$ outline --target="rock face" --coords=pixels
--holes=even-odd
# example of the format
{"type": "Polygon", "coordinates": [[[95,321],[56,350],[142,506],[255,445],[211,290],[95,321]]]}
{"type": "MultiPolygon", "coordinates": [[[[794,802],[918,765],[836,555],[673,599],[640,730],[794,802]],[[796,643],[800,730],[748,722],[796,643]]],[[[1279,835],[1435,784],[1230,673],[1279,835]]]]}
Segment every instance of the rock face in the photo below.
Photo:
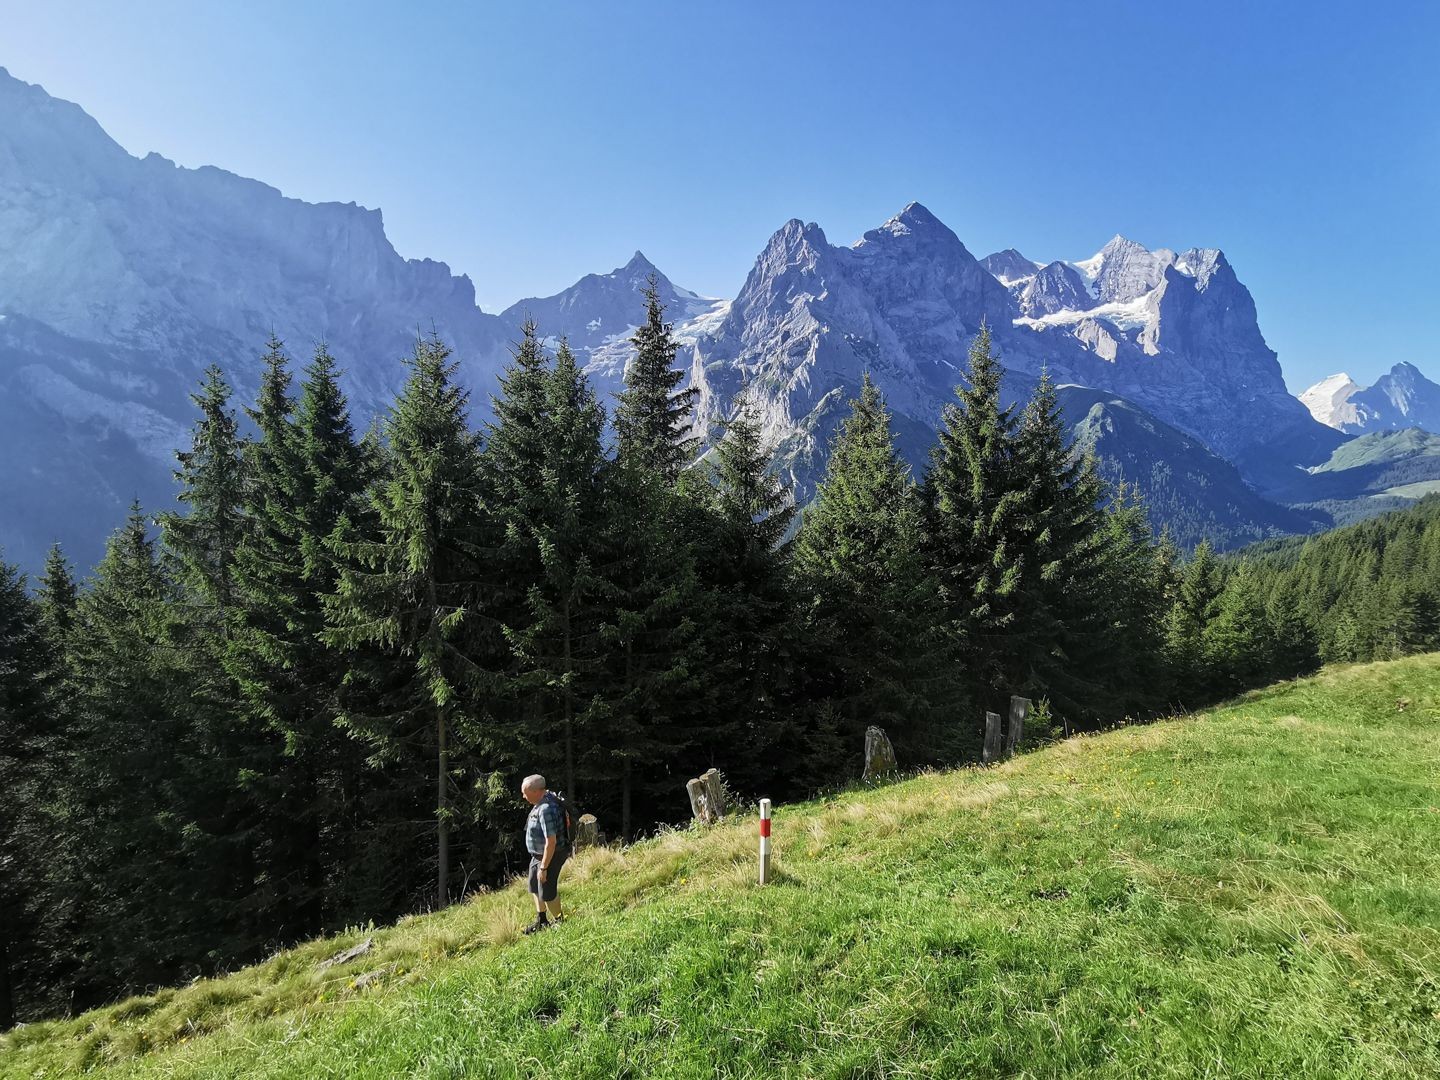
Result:
{"type": "Polygon", "coordinates": [[[1370,387],[1361,387],[1343,373],[1329,377],[1306,390],[1299,398],[1317,421],[1340,431],[1350,434],[1418,427],[1429,432],[1440,432],[1440,386],[1428,379],[1412,363],[1398,363],[1370,387]]]}
{"type": "Polygon", "coordinates": [[[471,283],[436,261],[402,259],[385,238],[380,213],[350,204],[310,204],[284,197],[273,188],[214,168],[184,169],[155,154],[139,160],[120,148],[84,111],[0,70],[0,420],[0,456],[35,464],[0,480],[0,540],[6,556],[34,566],[50,541],[61,537],[83,567],[94,562],[105,534],[137,494],[155,509],[172,499],[173,450],[184,440],[194,412],[188,399],[206,363],[220,362],[248,401],[259,373],[258,358],[272,329],[302,364],[322,338],[340,362],[360,423],[386,404],[405,377],[402,363],[418,330],[434,327],[454,346],[469,384],[488,392],[510,331],[500,319],[477,309],[471,283]]]}
{"type": "Polygon", "coordinates": [[[968,348],[983,320],[1019,394],[1045,369],[1059,382],[1099,388],[1124,399],[1241,467],[1279,456],[1287,467],[1324,460],[1336,442],[1285,389],[1278,362],[1260,332],[1252,299],[1218,249],[1150,250],[1118,236],[1087,261],[1038,265],[1011,249],[977,261],[952,232],[923,206],[914,203],[848,248],[832,245],[818,225],[793,219],[772,237],[722,321],[695,337],[692,377],[701,388],[701,428],[725,414],[742,390],[755,406],[784,469],[802,499],[812,490],[829,438],[865,370],[878,382],[895,414],[903,452],[920,467],[935,426],[966,363],[968,348]]]}
{"type": "Polygon", "coordinates": [[[1015,296],[1022,315],[1033,318],[1068,311],[1087,311],[1096,306],[1096,301],[1089,293],[1087,284],[1078,271],[1066,263],[1055,261],[1045,266],[1028,279],[1015,296]]]}
{"type": "Polygon", "coordinates": [[[994,253],[981,260],[982,266],[1008,288],[1018,283],[1022,284],[1035,275],[1043,266],[1026,258],[1014,248],[994,253]]]}
{"type": "Polygon", "coordinates": [[[865,765],[862,779],[869,781],[893,775],[898,772],[898,765],[893,746],[884,731],[880,727],[872,725],[866,729],[864,749],[865,765]]]}

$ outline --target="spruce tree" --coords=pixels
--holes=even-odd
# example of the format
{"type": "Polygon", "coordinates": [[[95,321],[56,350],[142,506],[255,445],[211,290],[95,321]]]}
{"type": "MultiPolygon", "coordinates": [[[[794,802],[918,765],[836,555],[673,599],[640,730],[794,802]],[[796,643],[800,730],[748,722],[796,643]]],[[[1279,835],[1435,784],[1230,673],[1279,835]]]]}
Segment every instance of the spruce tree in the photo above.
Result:
{"type": "Polygon", "coordinates": [[[547,367],[533,325],[528,325],[515,361],[505,375],[486,449],[487,475],[493,477],[492,507],[505,526],[500,558],[512,598],[505,606],[505,635],[514,660],[513,693],[530,707],[520,713],[532,721],[529,731],[511,735],[514,749],[559,747],[558,760],[553,760],[568,797],[578,799],[582,761],[593,760],[598,750],[589,729],[591,701],[600,688],[599,598],[606,589],[598,566],[604,562],[602,480],[606,464],[603,448],[604,413],[567,343],[563,341],[547,367]]]}
{"type": "Polygon", "coordinates": [[[226,625],[234,599],[234,559],[243,529],[241,505],[244,494],[244,456],[235,414],[229,406],[231,391],[218,365],[207,367],[200,392],[191,396],[202,415],[193,430],[191,449],[177,452],[179,467],[174,474],[181,488],[177,499],[188,508],[187,514],[169,513],[160,516],[167,550],[178,562],[177,579],[184,589],[189,607],[208,633],[223,635],[229,630],[226,625]]]}
{"type": "MultiPolygon", "coordinates": [[[[505,720],[494,725],[494,733],[512,749],[540,743],[542,731],[550,722],[551,688],[546,671],[536,668],[524,651],[536,617],[530,597],[543,575],[541,547],[535,527],[545,509],[544,487],[550,436],[547,392],[551,366],[534,320],[524,321],[521,338],[499,380],[499,394],[491,398],[494,420],[487,424],[484,449],[480,457],[485,496],[498,538],[491,576],[495,584],[492,608],[510,651],[507,667],[505,720]]],[[[566,772],[566,791],[573,795],[573,764],[566,772]]],[[[567,758],[573,762],[573,747],[567,758]]]]}
{"type": "Polygon", "coordinates": [[[1171,601],[1176,553],[1168,537],[1155,544],[1143,501],[1134,488],[1123,484],[1116,488],[1097,529],[1098,572],[1083,595],[1089,611],[1076,613],[1077,622],[1069,627],[1068,664],[1094,687],[1081,716],[1108,722],[1149,716],[1170,702],[1174,681],[1166,653],[1165,620],[1171,601]]]}
{"type": "Polygon", "coordinates": [[[1092,457],[1072,455],[1053,383],[1043,374],[1021,417],[1016,439],[1014,463],[1021,493],[1018,550],[1021,573],[1011,606],[1014,614],[1000,666],[1008,684],[1020,693],[1047,698],[1058,711],[1073,716],[1098,714],[1116,680],[1099,665],[1112,658],[1113,618],[1117,613],[1111,591],[1116,575],[1106,573],[1106,559],[1144,561],[1143,516],[1132,515],[1109,531],[1102,503],[1106,491],[1092,457]]]}
{"type": "Polygon", "coordinates": [[[703,639],[704,597],[688,527],[696,518],[689,498],[661,482],[653,472],[620,462],[606,471],[604,546],[595,581],[599,607],[599,639],[608,691],[594,700],[589,713],[593,758],[582,766],[587,774],[618,789],[622,838],[632,836],[637,796],[648,799],[676,782],[664,774],[684,761],[688,766],[713,685],[706,677],[710,670],[703,639]]]}
{"type": "Polygon", "coordinates": [[[1012,409],[1001,405],[1000,389],[1003,370],[992,352],[989,329],[983,324],[971,347],[967,381],[956,389],[958,402],[947,406],[923,488],[926,556],[937,586],[944,624],[955,648],[967,658],[971,685],[987,699],[1008,692],[1007,639],[1013,630],[1024,572],[1025,486],[1017,461],[1017,422],[1012,409]]]}
{"type": "Polygon", "coordinates": [[[822,653],[826,675],[819,693],[843,720],[844,743],[853,752],[869,723],[880,725],[889,733],[899,752],[911,760],[932,761],[969,749],[938,744],[932,726],[942,700],[952,697],[943,651],[936,631],[939,615],[921,549],[921,503],[909,469],[896,452],[890,416],[880,392],[867,373],[830,447],[825,475],[805,515],[794,546],[795,570],[804,599],[807,634],[822,653]]]}
{"type": "Polygon", "coordinates": [[[1175,601],[1167,615],[1166,629],[1169,663],[1175,675],[1176,687],[1182,702],[1196,704],[1214,697],[1204,639],[1206,629],[1218,615],[1218,605],[1224,582],[1219,564],[1209,543],[1203,540],[1181,571],[1175,601]]]}
{"type": "Polygon", "coordinates": [[[1247,562],[1242,561],[1228,576],[1215,604],[1215,616],[1205,627],[1202,639],[1205,662],[1213,693],[1222,696],[1261,684],[1274,668],[1275,641],[1257,576],[1247,562]]]}
{"type": "Polygon", "coordinates": [[[270,757],[257,784],[267,809],[262,857],[268,871],[256,901],[268,909],[273,933],[285,940],[313,934],[345,918],[386,914],[354,903],[347,869],[361,841],[363,747],[336,725],[336,696],[346,668],[344,658],[319,640],[325,626],[324,597],[335,590],[338,569],[326,541],[344,514],[355,512],[370,471],[355,438],[334,360],[322,344],[307,367],[298,405],[290,398],[288,365],[279,341],[270,341],[259,399],[251,415],[261,435],[249,445],[246,526],[236,559],[237,615],[226,662],[255,721],[269,732],[270,757]]]}
{"type": "Polygon", "coordinates": [[[498,632],[487,611],[484,584],[485,510],[478,478],[478,439],[467,427],[467,392],[454,382],[455,366],[448,347],[433,337],[417,342],[406,384],[385,424],[385,475],[370,491],[368,511],[374,527],[343,519],[331,543],[344,564],[328,606],[330,625],[323,638],[331,645],[355,652],[347,679],[355,691],[343,720],[370,743],[378,759],[404,757],[409,746],[428,742],[433,762],[436,845],[436,904],[443,907],[449,902],[452,753],[476,734],[466,723],[483,712],[494,673],[478,660],[487,650],[479,640],[498,632]]]}
{"type": "Polygon", "coordinates": [[[169,982],[185,970],[204,969],[244,954],[246,944],[254,945],[248,911],[233,898],[245,894],[249,881],[234,858],[233,793],[229,763],[216,746],[212,704],[204,690],[211,658],[196,647],[178,602],[179,589],[164,571],[138,504],[111,541],[89,587],[80,598],[72,655],[75,678],[75,756],[70,765],[75,804],[66,811],[80,842],[70,869],[82,961],[73,986],[76,1002],[92,1002],[123,988],[169,982]]]}
{"type": "Polygon", "coordinates": [[[619,394],[615,421],[617,430],[619,459],[628,467],[655,474],[671,485],[694,456],[697,440],[691,436],[691,413],[700,391],[695,387],[678,390],[685,373],[675,367],[679,345],[674,337],[672,324],[664,322],[656,277],[652,274],[645,290],[646,318],[631,340],[637,351],[625,373],[625,389],[619,394]]]}
{"type": "MultiPolygon", "coordinates": [[[[15,566],[0,561],[0,1032],[10,1029],[17,1021],[17,991],[12,973],[40,966],[45,957],[34,954],[35,936],[43,923],[40,913],[47,870],[47,837],[39,807],[50,795],[40,775],[50,751],[43,673],[48,664],[46,642],[34,601],[27,595],[24,577],[15,566]]],[[[23,989],[40,991],[39,984],[23,989]]]]}
{"type": "Polygon", "coordinates": [[[749,779],[732,757],[735,745],[749,746],[756,763],[769,760],[791,719],[787,705],[793,694],[798,616],[786,552],[780,549],[796,514],[791,496],[774,472],[750,404],[742,401],[723,428],[724,434],[714,452],[712,525],[696,539],[709,601],[705,606],[708,673],[714,689],[713,722],[704,725],[703,749],[712,764],[726,764],[734,779],[749,779]]]}

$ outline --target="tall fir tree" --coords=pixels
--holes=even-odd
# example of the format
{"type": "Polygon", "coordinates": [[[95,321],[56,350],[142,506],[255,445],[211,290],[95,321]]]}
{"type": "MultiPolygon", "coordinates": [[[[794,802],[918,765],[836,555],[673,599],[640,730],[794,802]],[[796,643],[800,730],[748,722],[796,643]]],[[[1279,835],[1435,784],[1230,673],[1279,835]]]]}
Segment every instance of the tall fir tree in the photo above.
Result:
{"type": "Polygon", "coordinates": [[[328,601],[329,626],[323,640],[355,654],[347,678],[353,689],[344,721],[370,743],[377,759],[413,757],[416,744],[427,746],[433,763],[437,907],[449,904],[452,753],[477,737],[472,725],[485,713],[495,673],[481,661],[498,629],[486,607],[486,516],[478,474],[478,441],[467,425],[467,392],[453,381],[456,369],[448,347],[434,336],[417,342],[406,384],[385,424],[385,475],[371,490],[368,510],[373,527],[343,520],[330,543],[343,562],[335,593],[328,601]]]}
{"type": "Polygon", "coordinates": [[[336,725],[336,696],[346,668],[343,656],[320,641],[325,625],[324,597],[336,589],[337,567],[326,541],[344,515],[355,512],[370,475],[367,460],[356,442],[334,359],[322,344],[307,367],[298,403],[290,397],[288,363],[279,341],[270,340],[259,398],[251,414],[260,436],[248,445],[246,526],[236,558],[237,615],[225,662],[256,722],[269,733],[270,756],[256,784],[267,809],[263,840],[264,884],[256,888],[276,936],[285,941],[315,933],[346,920],[388,914],[389,905],[359,899],[349,867],[361,843],[374,844],[374,837],[364,837],[364,747],[336,725]]]}
{"type": "MultiPolygon", "coordinates": [[[[543,574],[541,550],[535,527],[545,509],[543,489],[547,464],[549,412],[547,397],[550,363],[534,319],[526,319],[510,360],[499,379],[499,394],[492,397],[493,420],[487,423],[484,447],[480,457],[485,499],[496,530],[492,607],[508,648],[505,687],[507,703],[491,733],[512,749],[541,744],[540,732],[546,725],[550,698],[547,678],[525,656],[524,644],[534,621],[530,595],[543,574]]],[[[566,776],[567,791],[573,793],[573,769],[566,776]]]]}
{"type": "MultiPolygon", "coordinates": [[[[723,428],[723,437],[713,450],[713,525],[696,538],[709,601],[704,607],[708,674],[714,689],[711,721],[703,726],[702,747],[709,764],[724,765],[737,745],[747,746],[756,764],[768,758],[767,748],[778,747],[795,693],[793,683],[797,665],[796,637],[799,624],[787,550],[781,550],[796,514],[791,496],[774,471],[751,405],[742,399],[723,428]]],[[[733,778],[752,782],[753,772],[733,763],[728,766],[733,778]]]]}
{"type": "Polygon", "coordinates": [[[1219,601],[1224,585],[1223,573],[1209,542],[1202,541],[1180,572],[1174,603],[1166,617],[1166,634],[1169,665],[1174,674],[1175,689],[1181,703],[1199,703],[1213,696],[1211,674],[1204,640],[1206,629],[1218,615],[1219,601]]]}
{"type": "Polygon", "coordinates": [[[940,615],[923,558],[920,499],[909,469],[896,451],[890,416],[881,393],[867,373],[830,447],[826,472],[794,542],[795,569],[804,602],[808,637],[822,653],[825,680],[818,693],[842,720],[843,745],[853,752],[868,724],[878,724],[888,732],[898,751],[913,761],[943,760],[971,748],[944,744],[936,723],[941,702],[953,704],[954,686],[944,673],[950,668],[938,629],[940,615]]]}
{"type": "Polygon", "coordinates": [[[1016,437],[1015,463],[1022,492],[1021,564],[1023,569],[1015,599],[1015,621],[1007,640],[1002,666],[1008,684],[1021,693],[1048,698],[1056,710],[1074,716],[1094,712],[1109,680],[1095,662],[1108,658],[1108,650],[1087,649],[1107,635],[1108,580],[1104,567],[1106,556],[1127,554],[1116,545],[1127,533],[1107,534],[1102,501],[1106,493],[1092,457],[1072,455],[1054,386],[1047,373],[1043,373],[1022,414],[1016,437]],[[1076,663],[1082,651],[1089,651],[1088,663],[1076,663]]]}
{"type": "Polygon", "coordinates": [[[504,379],[485,453],[494,482],[494,510],[505,523],[504,564],[514,599],[507,606],[505,634],[515,664],[513,682],[517,696],[532,703],[530,731],[511,735],[511,748],[531,751],[562,783],[569,798],[580,798],[582,765],[597,755],[589,722],[601,662],[599,628],[604,519],[602,480],[606,464],[603,447],[604,414],[568,343],[562,341],[549,366],[530,358],[541,355],[533,326],[528,325],[516,361],[504,379]]]}
{"type": "Polygon", "coordinates": [[[664,321],[657,279],[652,273],[645,292],[646,318],[631,340],[637,351],[625,373],[625,389],[619,394],[615,420],[619,458],[626,466],[657,475],[673,485],[683,468],[693,459],[698,442],[692,435],[691,413],[700,391],[695,387],[677,389],[684,380],[684,372],[675,366],[679,345],[673,334],[673,325],[664,321]]]}
{"type": "Polygon", "coordinates": [[[596,699],[588,713],[593,757],[578,766],[600,784],[618,792],[618,814],[624,839],[633,836],[637,810],[649,810],[657,793],[676,782],[670,772],[691,768],[697,731],[706,710],[709,681],[702,629],[704,593],[699,580],[695,548],[685,528],[695,517],[690,500],[638,466],[620,463],[606,471],[604,548],[595,579],[599,613],[599,644],[606,663],[602,674],[608,690],[596,699]]]}
{"type": "Polygon", "coordinates": [[[178,601],[178,588],[164,571],[138,504],[112,539],[88,589],[81,595],[74,644],[76,754],[70,764],[76,803],[67,809],[71,828],[85,838],[70,869],[82,960],[72,988],[77,1003],[93,1002],[120,989],[167,982],[187,971],[202,972],[258,946],[250,911],[234,897],[246,895],[249,878],[235,860],[229,763],[217,752],[207,696],[201,691],[211,657],[195,647],[178,601]]]}
{"type": "MultiPolygon", "coordinates": [[[[207,832],[207,853],[215,859],[215,885],[240,881],[248,897],[251,883],[263,876],[256,860],[267,810],[251,779],[264,771],[269,755],[265,735],[246,722],[235,685],[223,665],[236,609],[236,557],[245,532],[246,452],[230,400],[232,391],[218,365],[207,367],[201,389],[191,398],[200,412],[188,449],[177,452],[178,499],[186,510],[159,515],[165,572],[177,590],[164,602],[174,616],[167,628],[172,640],[177,681],[182,679],[190,696],[196,763],[203,762],[209,798],[197,814],[196,827],[207,832]]],[[[247,904],[235,911],[257,934],[267,919],[259,905],[247,904]]]]}
{"type": "Polygon", "coordinates": [[[1203,653],[1212,691],[1217,696],[1225,696],[1263,683],[1273,669],[1275,643],[1259,581],[1248,562],[1242,561],[1229,574],[1215,604],[1215,616],[1206,624],[1202,637],[1203,653]]]}
{"type": "Polygon", "coordinates": [[[208,632],[223,636],[234,599],[234,559],[244,526],[241,507],[244,494],[244,455],[235,413],[229,404],[232,391],[219,367],[213,364],[206,369],[200,393],[191,396],[202,415],[193,430],[190,450],[177,452],[179,467],[174,475],[180,486],[178,500],[188,508],[186,514],[171,512],[160,516],[166,548],[178,561],[177,578],[197,619],[203,618],[208,632]]]}
{"type": "Polygon", "coordinates": [[[44,961],[34,954],[35,934],[43,924],[41,913],[47,867],[45,824],[37,810],[49,796],[40,774],[53,747],[48,732],[44,672],[48,665],[47,646],[34,600],[27,594],[25,578],[16,567],[0,561],[0,1033],[14,1026],[18,1019],[16,981],[12,974],[44,961]]]}
{"type": "Polygon", "coordinates": [[[988,700],[1008,691],[1007,641],[1013,630],[1025,567],[1026,492],[1023,475],[1017,464],[1017,421],[1011,408],[1002,405],[1000,393],[1003,370],[993,354],[989,329],[983,324],[971,346],[966,383],[956,388],[958,402],[947,406],[923,488],[926,553],[942,607],[944,622],[956,649],[962,650],[969,667],[968,680],[978,696],[988,700]]]}

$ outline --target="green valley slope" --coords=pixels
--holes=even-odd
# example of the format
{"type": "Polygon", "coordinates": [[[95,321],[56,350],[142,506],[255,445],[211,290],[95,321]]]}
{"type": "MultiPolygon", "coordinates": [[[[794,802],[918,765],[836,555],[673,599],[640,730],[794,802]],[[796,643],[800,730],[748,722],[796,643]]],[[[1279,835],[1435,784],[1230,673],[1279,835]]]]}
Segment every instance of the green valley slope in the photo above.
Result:
{"type": "Polygon", "coordinates": [[[581,855],[566,876],[572,921],[532,939],[518,938],[526,899],[513,887],[374,933],[371,951],[349,964],[322,970],[320,960],[371,935],[365,930],[303,947],[242,972],[15,1033],[0,1042],[0,1076],[56,1077],[95,1067],[109,1075],[185,1077],[1042,1077],[1416,1077],[1440,1075],[1440,654],[1326,672],[1258,693],[1206,714],[1064,741],[993,768],[939,773],[776,811],[779,882],[762,890],[754,884],[754,820],[581,855]]]}

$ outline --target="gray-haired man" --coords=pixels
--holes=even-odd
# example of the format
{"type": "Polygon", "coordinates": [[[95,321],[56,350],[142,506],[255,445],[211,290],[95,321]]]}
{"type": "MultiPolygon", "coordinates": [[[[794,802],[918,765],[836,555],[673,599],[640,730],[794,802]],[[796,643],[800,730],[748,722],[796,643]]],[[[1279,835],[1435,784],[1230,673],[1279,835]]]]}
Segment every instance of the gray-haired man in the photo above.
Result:
{"type": "Polygon", "coordinates": [[[558,897],[558,878],[570,851],[563,810],[558,799],[548,791],[545,777],[535,774],[525,778],[522,784],[522,795],[532,808],[526,823],[526,844],[531,857],[527,887],[535,899],[536,920],[522,932],[532,934],[563,920],[563,915],[558,897]]]}

